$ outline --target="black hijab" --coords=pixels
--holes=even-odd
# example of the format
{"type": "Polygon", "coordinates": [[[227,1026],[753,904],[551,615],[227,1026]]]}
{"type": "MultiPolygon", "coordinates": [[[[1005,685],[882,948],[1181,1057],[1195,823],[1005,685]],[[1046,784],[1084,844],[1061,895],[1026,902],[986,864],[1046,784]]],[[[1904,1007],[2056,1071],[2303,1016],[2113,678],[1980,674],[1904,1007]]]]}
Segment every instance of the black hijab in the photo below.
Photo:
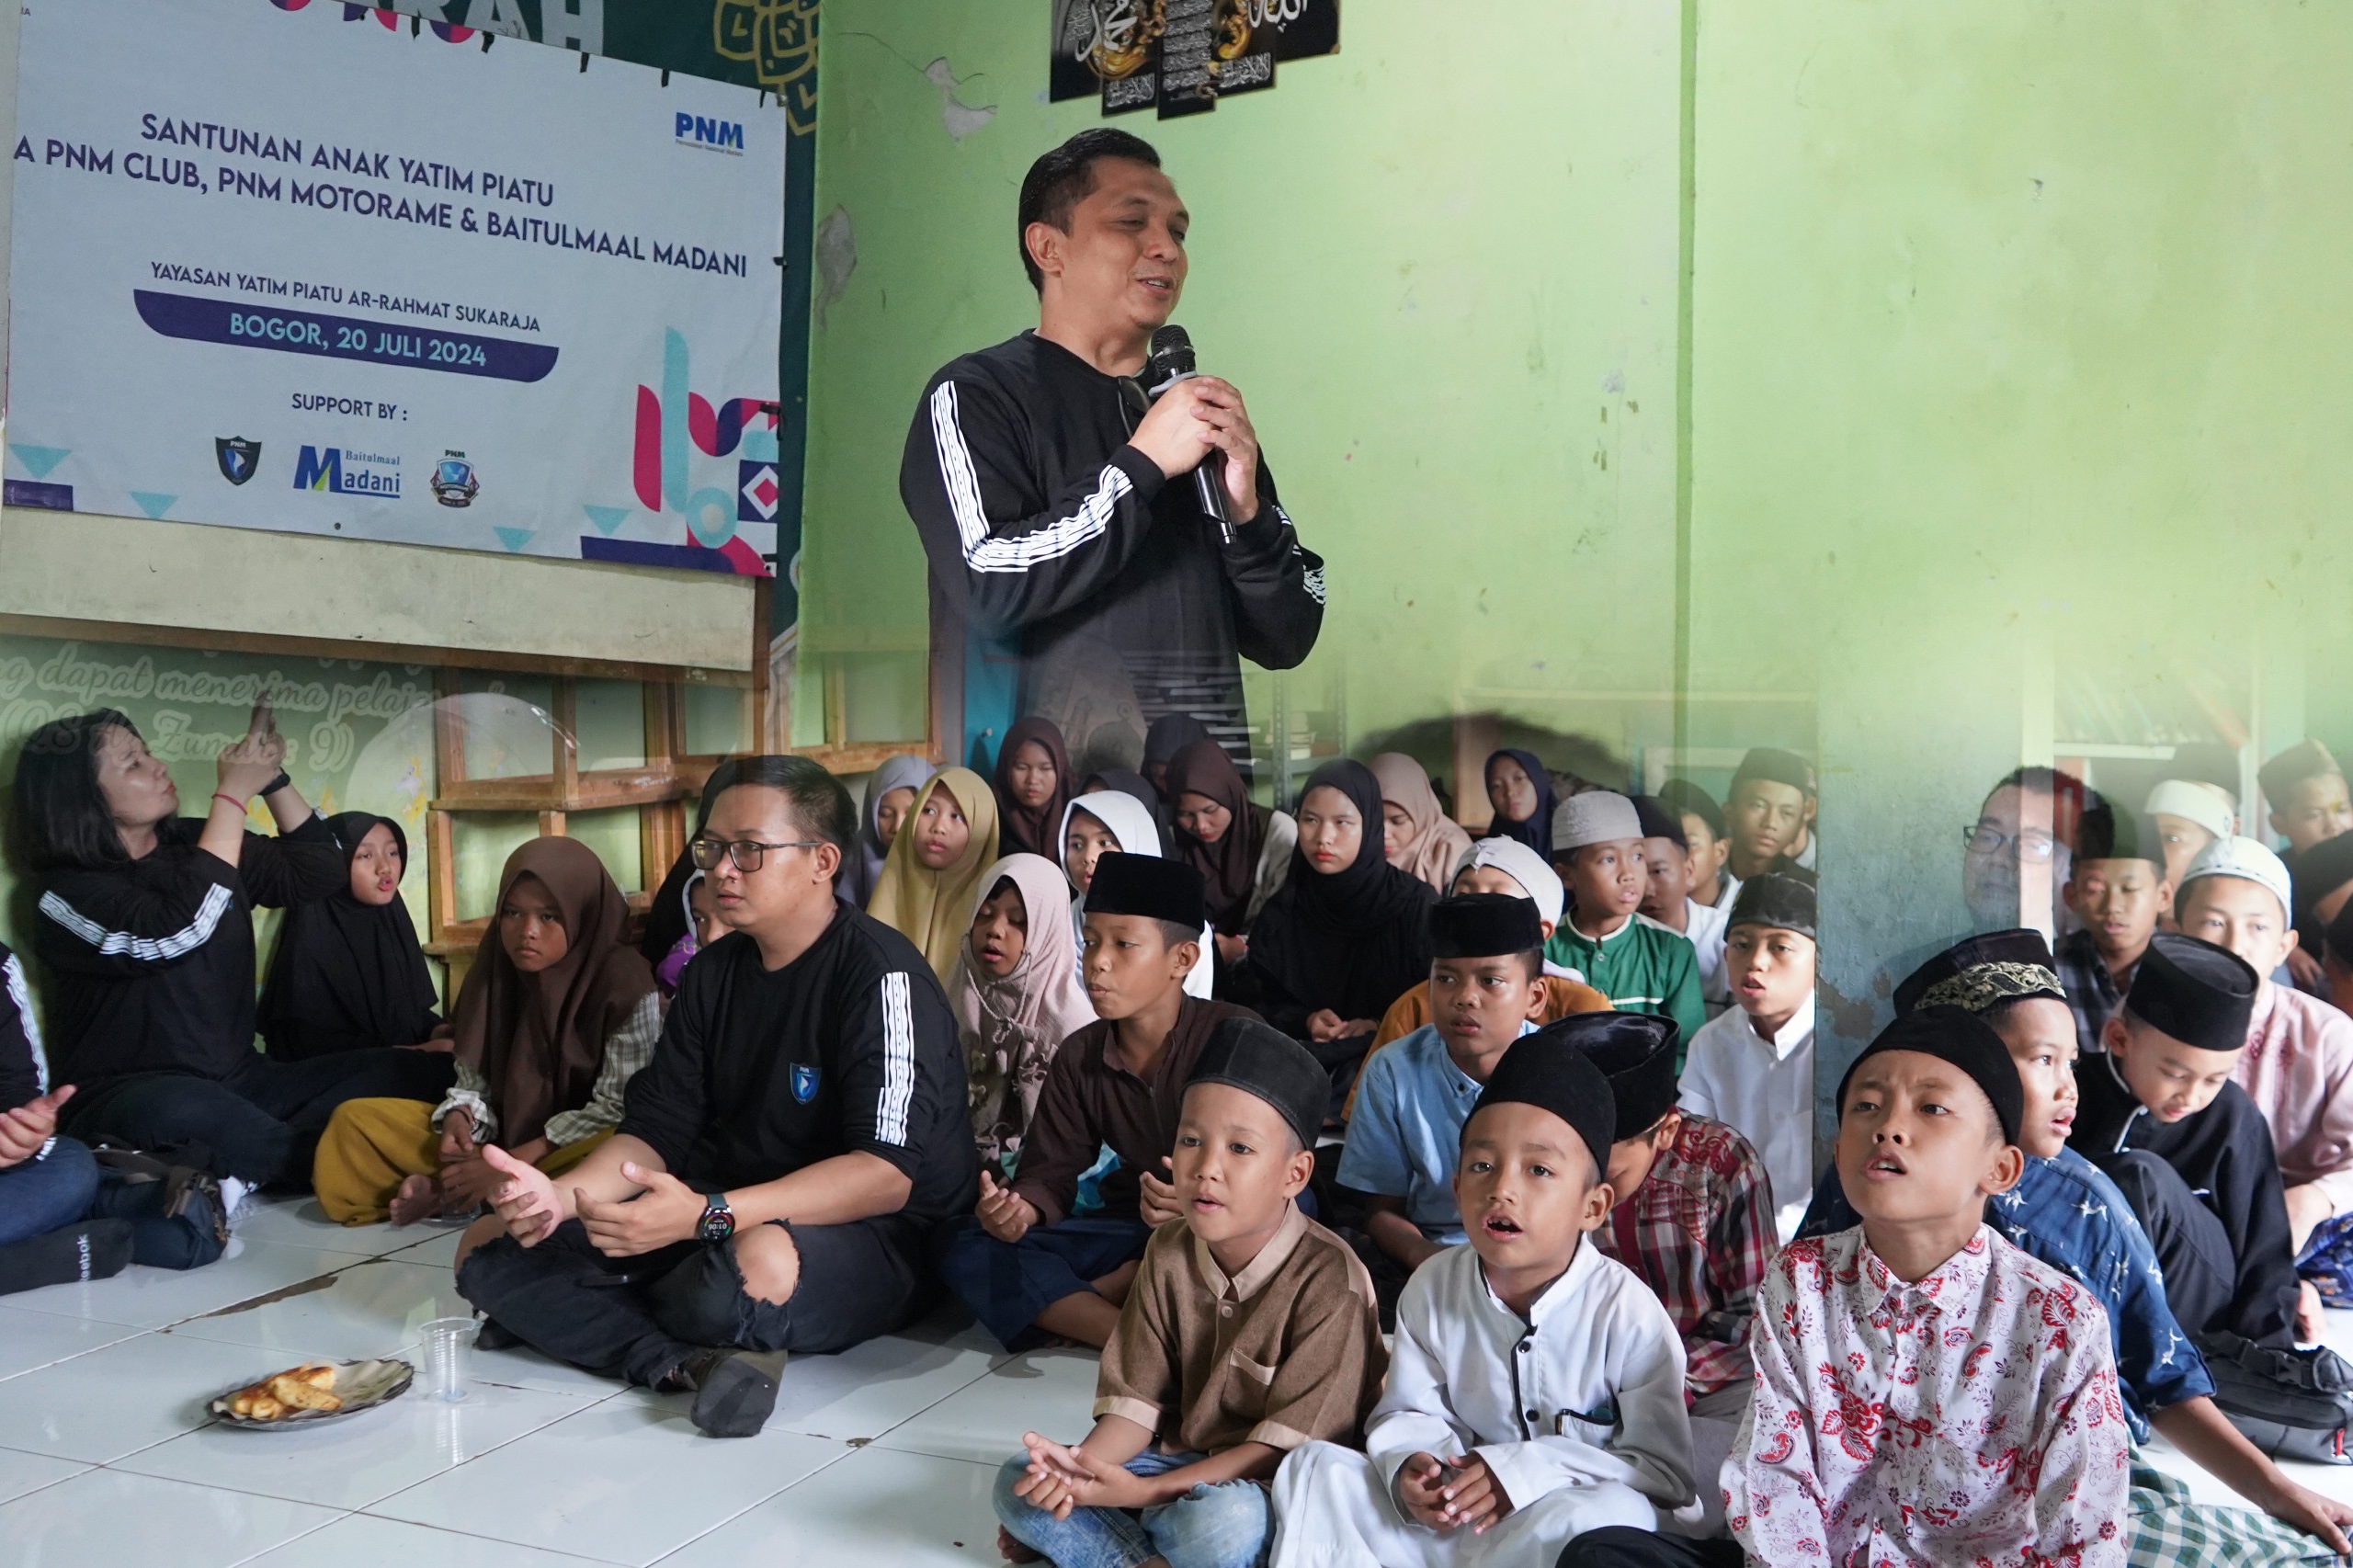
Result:
{"type": "Polygon", "coordinates": [[[1154,764],[1165,767],[1180,751],[1196,743],[1212,738],[1204,723],[1188,714],[1172,712],[1154,721],[1147,730],[1142,764],[1143,775],[1149,781],[1149,770],[1154,764]]]}
{"type": "MultiPolygon", "coordinates": [[[[426,1040],[440,1024],[435,984],[407,909],[398,896],[383,906],[364,904],[345,885],[333,894],[287,908],[258,1011],[258,1024],[272,1059],[295,1062],[356,1049],[414,1046],[426,1040]]],[[[347,812],[325,819],[349,864],[366,835],[380,824],[389,828],[406,865],[408,846],[399,824],[367,812],[347,812]]]]}
{"type": "Polygon", "coordinates": [[[1277,1027],[1300,1037],[1306,1015],[1327,1006],[1345,1018],[1379,1018],[1400,994],[1427,979],[1432,956],[1427,914],[1438,894],[1426,881],[1387,864],[1381,831],[1382,802],[1378,780],[1363,764],[1345,758],[1321,766],[1308,779],[1300,800],[1320,787],[1336,789],[1352,801],[1365,824],[1356,859],[1345,868],[1325,874],[1312,868],[1302,848],[1294,849],[1285,885],[1268,902],[1252,930],[1248,960],[1284,999],[1259,1010],[1277,1027]]]}
{"type": "Polygon", "coordinates": [[[1486,836],[1512,838],[1537,851],[1549,864],[1552,858],[1552,824],[1556,801],[1549,771],[1532,753],[1516,748],[1505,748],[1491,754],[1482,772],[1482,786],[1483,790],[1496,760],[1508,757],[1517,763],[1528,776],[1536,790],[1537,807],[1529,818],[1518,823],[1496,812],[1486,836]]]}

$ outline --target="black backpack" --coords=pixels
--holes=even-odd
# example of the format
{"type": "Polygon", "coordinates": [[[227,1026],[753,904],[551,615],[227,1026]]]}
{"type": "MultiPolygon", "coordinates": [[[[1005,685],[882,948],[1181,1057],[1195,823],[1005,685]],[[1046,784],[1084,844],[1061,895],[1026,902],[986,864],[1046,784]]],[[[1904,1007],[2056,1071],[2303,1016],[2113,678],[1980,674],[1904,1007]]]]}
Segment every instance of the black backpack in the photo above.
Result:
{"type": "Polygon", "coordinates": [[[2353,1452],[2348,1452],[2347,1427],[2353,1425],[2353,1366],[2324,1346],[2302,1350],[2268,1348],[2228,1331],[2211,1331],[2195,1336],[2215,1386],[2214,1401],[2242,1434],[2270,1459],[2334,1464],[2353,1464],[2353,1452]]]}

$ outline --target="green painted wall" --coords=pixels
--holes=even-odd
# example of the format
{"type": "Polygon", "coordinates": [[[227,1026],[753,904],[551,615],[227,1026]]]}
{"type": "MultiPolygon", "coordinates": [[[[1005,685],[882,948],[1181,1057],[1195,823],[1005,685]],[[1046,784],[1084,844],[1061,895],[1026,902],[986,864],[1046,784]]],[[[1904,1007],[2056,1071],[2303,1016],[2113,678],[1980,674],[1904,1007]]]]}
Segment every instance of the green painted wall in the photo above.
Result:
{"type": "Polygon", "coordinates": [[[1851,1047],[1877,1023],[1895,958],[1961,929],[1958,831],[1995,777],[2021,761],[2047,761],[2092,726],[2075,694],[2098,692],[2160,717],[2215,701],[2259,731],[2266,754],[2304,733],[2346,731],[2346,663],[2304,658],[2346,638],[2342,508],[2353,466],[2343,435],[2353,414],[2342,259],[2353,239],[2352,12],[2285,4],[1906,6],[1706,0],[1698,35],[1693,387],[1693,680],[1702,686],[1754,674],[1822,693],[1826,991],[1877,1006],[1847,1012],[1832,1031],[1851,1047]]]}
{"type": "MultiPolygon", "coordinates": [[[[1340,710],[1352,746],[1396,724],[1490,709],[1586,735],[1630,762],[1646,746],[1819,745],[1823,771],[1825,1075],[1882,1019],[1891,979],[1963,927],[1958,835],[1997,775],[2103,741],[2249,735],[2250,761],[2311,733],[2353,747],[2344,498],[2353,493],[2353,322],[2341,276],[2353,244],[2353,11],[2280,1],[1929,6],[1827,0],[1711,0],[1635,7],[1528,0],[1451,13],[1351,1],[1340,57],[1285,66],[1278,90],[1180,123],[1125,122],[1157,141],[1196,217],[1186,322],[1210,364],[1244,387],[1305,539],[1331,560],[1332,613],[1292,703],[1340,710]],[[1678,241],[1688,244],[1689,452],[1677,472],[1678,241]],[[1677,481],[1688,485],[1688,643],[1677,647],[1677,481]]],[[[895,497],[898,456],[915,392],[938,362],[1034,321],[1010,233],[1016,184],[1033,154],[1098,117],[1092,104],[1044,105],[1043,6],[829,0],[817,210],[847,213],[858,259],[814,337],[804,648],[920,648],[921,556],[895,497]],[[996,112],[959,142],[944,125],[940,60],[961,104],[996,112]]],[[[2163,764],[2096,756],[2086,767],[2120,792],[2163,764]]],[[[813,658],[795,711],[814,722],[813,658]]]]}
{"type": "MultiPolygon", "coordinates": [[[[1675,7],[1519,0],[1482,8],[1476,27],[1446,27],[1422,6],[1352,5],[1340,56],[1284,64],[1277,88],[1183,121],[1121,120],[1155,142],[1193,215],[1191,277],[1179,318],[1211,368],[1242,387],[1302,537],[1329,562],[1330,616],[1294,702],[1345,710],[1354,734],[1467,706],[1502,706],[1557,723],[1618,726],[1619,701],[1571,701],[1562,693],[1665,692],[1671,669],[1679,55],[1675,7]]],[[[816,207],[822,231],[838,208],[855,236],[856,267],[815,330],[797,738],[820,739],[816,667],[827,652],[893,648],[907,662],[924,646],[923,558],[896,495],[901,449],[924,381],[947,358],[1035,325],[1037,306],[1019,267],[1013,217],[1019,178],[1039,152],[1099,119],[1093,102],[1047,106],[1044,5],[827,0],[816,207]],[[960,141],[949,135],[938,60],[961,106],[995,112],[960,141]]]]}

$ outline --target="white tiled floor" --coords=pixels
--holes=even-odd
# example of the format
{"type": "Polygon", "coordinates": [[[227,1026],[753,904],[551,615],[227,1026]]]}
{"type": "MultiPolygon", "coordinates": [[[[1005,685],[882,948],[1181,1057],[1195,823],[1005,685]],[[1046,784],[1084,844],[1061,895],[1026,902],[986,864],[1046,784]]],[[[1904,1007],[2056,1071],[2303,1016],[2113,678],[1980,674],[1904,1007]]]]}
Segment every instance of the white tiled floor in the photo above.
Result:
{"type": "MultiPolygon", "coordinates": [[[[31,1567],[125,1562],[202,1568],[331,1562],[337,1568],[563,1568],[587,1563],[873,1568],[997,1562],[989,1488],[1025,1427],[1075,1438],[1086,1428],[1094,1358],[1060,1350],[1008,1358],[977,1328],[949,1312],[839,1357],[796,1359],[767,1431],[749,1441],[718,1443],[693,1431],[682,1399],[625,1389],[520,1350],[476,1355],[474,1397],[455,1407],[408,1396],[376,1413],[308,1432],[244,1433],[209,1424],[203,1402],[227,1387],[302,1358],[400,1354],[426,1319],[464,1310],[447,1272],[456,1236],[446,1230],[334,1227],[308,1202],[265,1206],[244,1218],[229,1257],[187,1276],[135,1268],[116,1279],[10,1297],[0,1308],[0,1564],[31,1567]]],[[[2295,1467],[2305,1484],[2353,1502],[2353,1468],[2295,1467]]],[[[2154,1453],[2209,1503],[2237,1500],[2158,1445],[2154,1453]]],[[[2353,1354],[2353,1313],[2331,1314],[2338,1349],[2353,1354]]]]}

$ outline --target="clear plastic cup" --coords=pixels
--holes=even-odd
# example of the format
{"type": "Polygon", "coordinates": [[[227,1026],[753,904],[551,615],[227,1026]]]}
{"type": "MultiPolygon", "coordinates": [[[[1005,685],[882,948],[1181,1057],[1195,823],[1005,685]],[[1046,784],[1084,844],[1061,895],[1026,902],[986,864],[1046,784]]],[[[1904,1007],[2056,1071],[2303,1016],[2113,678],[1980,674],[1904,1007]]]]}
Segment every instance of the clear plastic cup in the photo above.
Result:
{"type": "Polygon", "coordinates": [[[427,1398],[451,1403],[465,1400],[469,1392],[469,1357],[478,1321],[470,1316],[452,1316],[428,1321],[420,1328],[424,1365],[422,1370],[423,1390],[427,1398]]]}

